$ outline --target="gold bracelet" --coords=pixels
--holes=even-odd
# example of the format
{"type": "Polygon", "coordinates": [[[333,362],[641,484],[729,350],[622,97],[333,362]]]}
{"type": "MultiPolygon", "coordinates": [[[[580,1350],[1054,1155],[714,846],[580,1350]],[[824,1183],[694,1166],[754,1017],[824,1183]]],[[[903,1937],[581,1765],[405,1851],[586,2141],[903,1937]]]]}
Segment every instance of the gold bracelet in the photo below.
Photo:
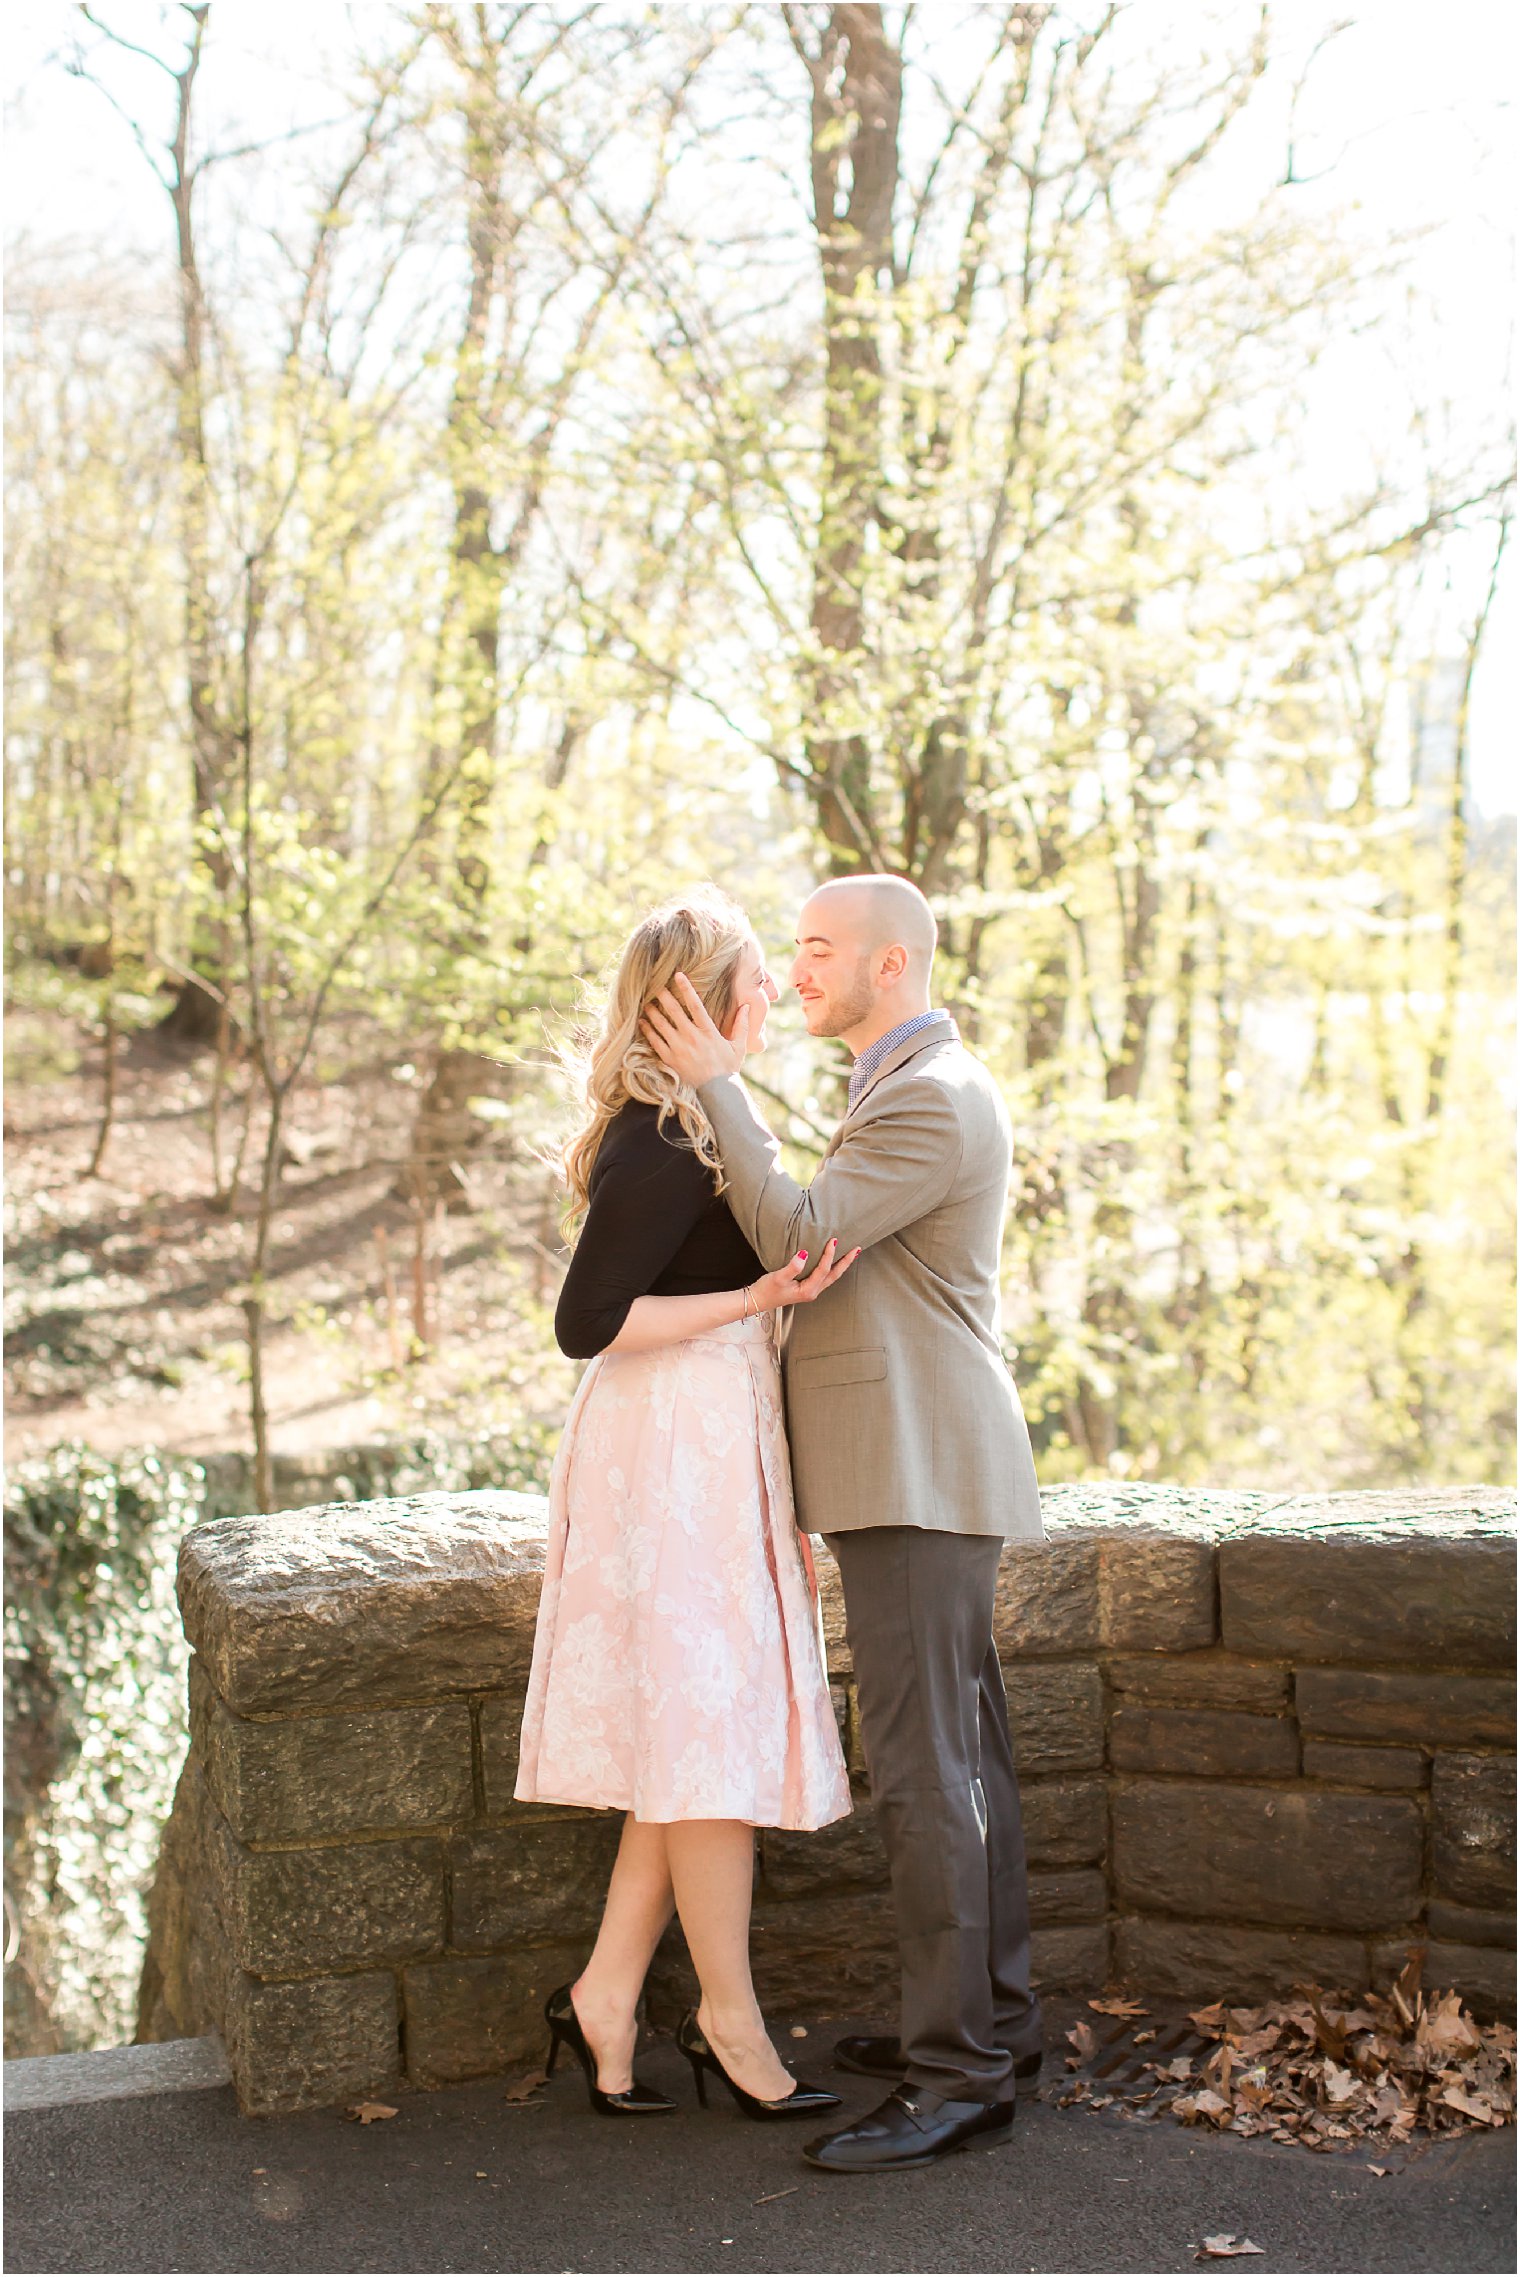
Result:
{"type": "MultiPolygon", "coordinates": [[[[754,1292],[750,1285],[746,1285],[742,1291],[743,1301],[741,1315],[741,1322],[751,1316],[749,1310],[750,1300],[754,1292]]],[[[755,1314],[758,1318],[758,1306],[755,1314]]]]}

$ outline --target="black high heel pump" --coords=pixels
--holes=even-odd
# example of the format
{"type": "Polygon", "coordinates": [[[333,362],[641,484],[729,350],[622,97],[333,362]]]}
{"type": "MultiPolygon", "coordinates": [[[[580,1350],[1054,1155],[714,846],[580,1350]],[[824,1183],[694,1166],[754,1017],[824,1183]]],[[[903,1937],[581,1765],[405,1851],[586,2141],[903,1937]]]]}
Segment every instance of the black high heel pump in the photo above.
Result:
{"type": "Polygon", "coordinates": [[[728,2074],[697,2023],[695,2011],[688,2011],[677,2028],[677,2043],[691,2065],[699,2103],[707,2108],[706,2075],[711,2070],[727,2087],[745,2117],[764,2121],[809,2117],[840,2105],[839,2096],[799,2080],[789,2095],[771,2101],[757,2097],[740,2087],[728,2074]]]}
{"type": "Polygon", "coordinates": [[[627,2091],[609,2092],[599,2089],[596,2077],[596,2062],[572,2003],[570,1986],[566,1984],[550,1995],[543,2011],[551,2032],[551,2043],[545,2065],[545,2078],[553,2074],[561,2044],[567,2047],[578,2060],[585,2076],[592,2109],[604,2115],[651,2115],[673,2112],[677,2107],[671,2099],[635,2079],[627,2091]]]}

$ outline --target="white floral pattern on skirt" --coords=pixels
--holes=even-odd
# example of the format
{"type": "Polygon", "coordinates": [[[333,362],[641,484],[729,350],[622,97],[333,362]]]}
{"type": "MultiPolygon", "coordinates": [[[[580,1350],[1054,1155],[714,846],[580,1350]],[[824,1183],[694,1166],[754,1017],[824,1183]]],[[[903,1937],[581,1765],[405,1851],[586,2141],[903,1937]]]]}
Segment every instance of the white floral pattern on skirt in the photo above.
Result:
{"type": "Polygon", "coordinates": [[[790,1829],[817,1829],[850,1811],[849,1786],[828,1688],[816,1583],[805,1538],[796,1529],[776,1350],[765,1321],[750,1320],[644,1354],[605,1353],[591,1363],[572,1404],[551,1477],[549,1534],[515,1791],[518,1799],[624,1809],[649,1822],[725,1818],[790,1829]]]}

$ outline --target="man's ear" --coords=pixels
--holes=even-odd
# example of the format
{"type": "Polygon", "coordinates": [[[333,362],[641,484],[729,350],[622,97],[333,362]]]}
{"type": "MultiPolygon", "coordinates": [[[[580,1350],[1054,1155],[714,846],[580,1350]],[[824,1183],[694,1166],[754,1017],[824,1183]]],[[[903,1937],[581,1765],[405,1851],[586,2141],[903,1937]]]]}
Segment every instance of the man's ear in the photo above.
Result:
{"type": "Polygon", "coordinates": [[[895,986],[904,976],[908,968],[909,960],[907,950],[897,943],[887,947],[881,954],[879,969],[879,981],[882,986],[895,986]]]}

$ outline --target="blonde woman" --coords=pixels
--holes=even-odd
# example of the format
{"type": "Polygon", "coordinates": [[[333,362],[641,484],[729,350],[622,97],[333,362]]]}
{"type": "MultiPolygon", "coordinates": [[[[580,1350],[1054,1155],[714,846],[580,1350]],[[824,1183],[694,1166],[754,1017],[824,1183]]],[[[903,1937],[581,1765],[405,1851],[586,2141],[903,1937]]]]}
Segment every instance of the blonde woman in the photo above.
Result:
{"type": "Polygon", "coordinates": [[[809,2117],[839,2100],[792,2078],[771,2045],[752,1985],[748,1946],[755,1826],[815,1829],[849,1812],[848,1786],[826,1680],[813,1570],[795,1521],[772,1314],[820,1297],[853,1264],[833,1243],[768,1274],[730,1217],[711,1128],[694,1095],[655,1056],[640,1028],[650,1002],[683,971],[723,1033],[758,1050],[777,991],[743,911],[709,888],[653,910],[626,943],[586,1073],[586,1119],[565,1152],[566,1180],[581,1229],[556,1313],[556,1338],[569,1356],[592,1358],[570,1410],[550,1485],[551,1523],[515,1793],[522,1799],[622,1809],[626,1816],[595,1949],[581,1977],[550,1997],[551,2065],[562,2043],[581,2061],[595,2109],[629,2115],[671,2110],[670,2101],[632,2078],[637,2006],[649,1962],[674,1910],[678,1912],[702,1992],[677,2035],[704,2103],[709,2073],[723,2080],[749,2117],[809,2117]]]}

